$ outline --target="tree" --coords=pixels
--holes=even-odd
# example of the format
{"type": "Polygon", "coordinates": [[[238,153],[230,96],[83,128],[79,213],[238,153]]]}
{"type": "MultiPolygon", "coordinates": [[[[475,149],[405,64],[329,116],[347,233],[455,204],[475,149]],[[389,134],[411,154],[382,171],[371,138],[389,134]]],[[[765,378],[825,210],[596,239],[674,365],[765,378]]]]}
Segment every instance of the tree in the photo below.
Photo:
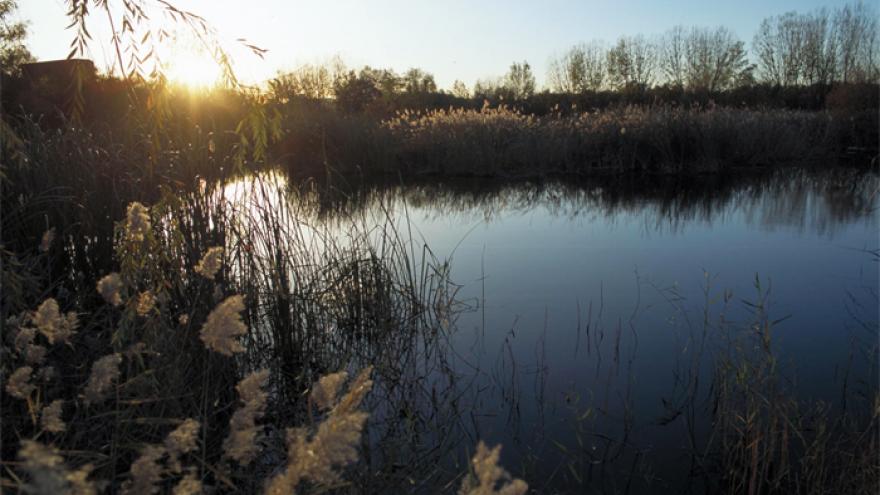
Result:
{"type": "Polygon", "coordinates": [[[535,78],[531,71],[530,65],[525,61],[521,64],[514,62],[510,67],[509,71],[505,77],[502,85],[509,91],[512,98],[516,100],[528,98],[534,94],[536,85],[535,78]]]}
{"type": "Polygon", "coordinates": [[[836,76],[837,48],[837,41],[834,36],[831,19],[826,9],[822,9],[802,17],[801,24],[803,31],[802,59],[801,60],[804,82],[808,84],[818,83],[823,84],[829,84],[835,80],[836,76]]]}
{"type": "Polygon", "coordinates": [[[686,56],[687,32],[684,26],[678,25],[666,32],[661,39],[658,51],[658,65],[667,83],[678,88],[684,88],[686,80],[686,56]]]}
{"type": "Polygon", "coordinates": [[[630,89],[644,89],[650,86],[653,81],[656,51],[655,45],[640,35],[638,36],[621,36],[615,45],[607,54],[607,68],[609,80],[612,86],[617,90],[630,89]]]}
{"type": "Polygon", "coordinates": [[[548,73],[548,79],[551,89],[556,92],[573,93],[583,93],[587,91],[598,91],[604,87],[606,72],[606,49],[598,42],[594,41],[588,44],[580,44],[573,47],[560,59],[551,61],[548,73]]]}
{"type": "Polygon", "coordinates": [[[455,80],[452,87],[451,92],[453,96],[460,98],[470,98],[470,93],[467,87],[463,82],[459,80],[455,80]]]}
{"type": "Polygon", "coordinates": [[[788,13],[763,20],[753,40],[753,51],[758,59],[759,75],[763,81],[779,85],[828,84],[836,81],[849,82],[873,82],[878,80],[878,58],[880,54],[877,13],[862,2],[836,9],[832,15],[823,9],[808,14],[788,13]]]}
{"type": "Polygon", "coordinates": [[[380,96],[387,98],[391,98],[402,90],[404,85],[403,79],[396,72],[391,69],[376,69],[369,66],[364,66],[360,71],[358,77],[365,81],[370,81],[378,92],[380,96]]]}
{"type": "Polygon", "coordinates": [[[342,110],[352,113],[361,112],[368,105],[382,96],[382,92],[378,88],[372,74],[367,67],[357,75],[353,70],[344,75],[340,76],[334,83],[334,92],[337,103],[342,110]]]}
{"type": "Polygon", "coordinates": [[[9,19],[11,15],[18,7],[15,0],[0,0],[0,77],[19,75],[23,63],[34,62],[34,58],[24,45],[24,40],[27,35],[27,25],[23,22],[13,22],[9,19]]]}
{"type": "Polygon", "coordinates": [[[802,72],[801,67],[803,38],[800,17],[794,12],[789,12],[780,16],[768,18],[763,20],[753,40],[753,49],[758,57],[760,72],[763,80],[778,85],[797,85],[800,81],[802,72]]]}
{"type": "Polygon", "coordinates": [[[686,39],[685,46],[685,81],[688,88],[696,90],[711,91],[720,91],[732,88],[740,78],[740,74],[748,70],[749,66],[743,42],[736,39],[732,32],[722,26],[713,30],[707,29],[693,28],[686,39]]]}
{"type": "Polygon", "coordinates": [[[280,73],[268,83],[270,93],[273,99],[280,102],[286,102],[291,100],[295,97],[299,97],[316,100],[326,99],[333,95],[333,83],[341,74],[333,66],[323,65],[314,65],[306,64],[293,71],[285,73],[280,73]]]}
{"type": "Polygon", "coordinates": [[[878,78],[880,49],[879,45],[877,12],[862,2],[852,5],[848,5],[836,11],[833,21],[833,27],[836,38],[836,45],[839,51],[838,64],[839,77],[844,82],[876,82],[878,78]]]}
{"type": "Polygon", "coordinates": [[[437,88],[433,75],[417,68],[410,68],[403,77],[403,83],[404,91],[408,93],[432,93],[436,92],[437,88]]]}
{"type": "Polygon", "coordinates": [[[512,99],[512,96],[505,86],[502,78],[489,78],[485,79],[480,79],[475,82],[473,92],[474,97],[479,98],[495,99],[500,98],[512,99]]]}

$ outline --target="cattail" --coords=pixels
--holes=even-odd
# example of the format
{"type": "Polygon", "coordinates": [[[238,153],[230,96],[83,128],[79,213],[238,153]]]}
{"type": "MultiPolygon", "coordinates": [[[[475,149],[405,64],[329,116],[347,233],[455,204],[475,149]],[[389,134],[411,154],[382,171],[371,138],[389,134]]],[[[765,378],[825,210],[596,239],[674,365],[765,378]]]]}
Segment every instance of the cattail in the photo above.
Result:
{"type": "Polygon", "coordinates": [[[197,446],[197,438],[200,427],[200,423],[192,418],[186,420],[182,423],[166,437],[164,444],[166,450],[169,456],[169,465],[174,473],[179,473],[182,469],[179,459],[181,455],[196,450],[197,446]]]}
{"type": "Polygon", "coordinates": [[[236,461],[243,466],[251,462],[257,450],[256,441],[259,429],[254,423],[264,415],[267,397],[267,393],[262,388],[269,374],[268,370],[262,370],[250,374],[238,383],[236,387],[243,405],[237,409],[230,420],[230,433],[222,444],[226,456],[236,461]]]}
{"type": "Polygon", "coordinates": [[[55,237],[55,231],[54,227],[44,232],[41,241],[39,248],[40,252],[44,253],[48,252],[55,237]]]}
{"type": "Polygon", "coordinates": [[[139,242],[143,240],[150,229],[150,219],[148,209],[142,204],[138,202],[133,202],[128,205],[127,212],[126,231],[130,239],[139,242]]]}
{"type": "Polygon", "coordinates": [[[148,445],[142,452],[139,458],[132,463],[130,471],[132,477],[130,481],[124,488],[123,493],[132,495],[151,494],[156,492],[156,484],[161,478],[163,470],[159,462],[166,452],[163,447],[155,445],[148,445]]]}
{"type": "Polygon", "coordinates": [[[114,381],[118,378],[120,373],[119,368],[122,358],[117,352],[103,357],[94,362],[89,379],[84,392],[85,401],[86,405],[103,400],[105,392],[109,389],[114,381]]]}
{"type": "Polygon", "coordinates": [[[30,381],[33,370],[30,366],[24,366],[15,370],[10,376],[7,382],[5,389],[11,396],[24,400],[27,400],[36,388],[30,381]]]}
{"type": "Polygon", "coordinates": [[[148,290],[139,294],[138,299],[136,311],[141,316],[146,316],[155,308],[156,299],[152,292],[148,290]]]}
{"type": "Polygon", "coordinates": [[[208,279],[213,280],[222,265],[223,247],[210,247],[195,267],[195,271],[199,274],[208,279]]]}
{"type": "Polygon", "coordinates": [[[206,321],[202,327],[200,334],[201,339],[209,349],[224,355],[229,356],[245,350],[243,346],[237,341],[238,337],[246,333],[247,328],[242,321],[239,313],[245,308],[242,296],[235,295],[228,298],[217,306],[208,316],[206,321]]]}
{"type": "Polygon", "coordinates": [[[501,447],[500,445],[490,450],[481,440],[477,447],[477,451],[472,459],[473,473],[465,477],[458,495],[523,495],[528,491],[528,485],[520,479],[511,479],[510,475],[503,468],[498,465],[501,447]]]}
{"type": "Polygon", "coordinates": [[[74,334],[78,324],[77,316],[75,312],[68,312],[67,315],[62,315],[59,310],[59,306],[57,302],[54,298],[47,298],[36,310],[31,317],[32,322],[42,334],[46,337],[50,344],[54,344],[56,340],[65,342],[69,341],[70,337],[74,334]]]}
{"type": "MultiPolygon", "coordinates": [[[[313,437],[309,439],[306,431],[301,428],[287,429],[288,464],[284,472],[271,479],[266,488],[266,493],[274,495],[293,493],[301,480],[308,480],[314,483],[328,485],[339,482],[339,474],[337,469],[357,460],[358,455],[356,447],[368,415],[364,412],[356,409],[372,386],[372,382],[369,378],[372,369],[368,368],[360,373],[350,387],[349,392],[338,401],[318,428],[313,437]]],[[[331,385],[338,378],[334,378],[326,384],[331,385]]],[[[334,396],[329,402],[336,402],[334,396]]]]}
{"type": "Polygon", "coordinates": [[[44,430],[54,433],[59,433],[66,430],[66,425],[62,419],[63,411],[63,400],[56,400],[44,407],[41,414],[41,425],[44,430]]]}
{"type": "Polygon", "coordinates": [[[101,294],[105,301],[114,306],[119,306],[122,302],[121,294],[120,294],[122,287],[122,281],[118,273],[114,272],[103,277],[97,284],[97,291],[101,294]]]}

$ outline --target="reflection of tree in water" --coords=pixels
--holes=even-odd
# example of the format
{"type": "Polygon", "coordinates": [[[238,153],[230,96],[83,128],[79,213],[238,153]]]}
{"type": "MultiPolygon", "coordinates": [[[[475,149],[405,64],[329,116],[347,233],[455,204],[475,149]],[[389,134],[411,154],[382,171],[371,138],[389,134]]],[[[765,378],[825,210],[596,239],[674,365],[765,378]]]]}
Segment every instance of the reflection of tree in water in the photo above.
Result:
{"type": "MultiPolygon", "coordinates": [[[[414,275],[425,313],[409,310],[410,302],[396,290],[373,297],[372,286],[396,288],[395,283],[373,284],[376,267],[363,258],[365,245],[346,243],[346,237],[365,242],[378,236],[377,246],[393,246],[389,260],[417,262],[419,255],[406,256],[412,240],[399,221],[413,211],[451,221],[473,222],[475,216],[493,222],[511,213],[526,213],[540,207],[555,216],[572,219],[595,218],[609,222],[643,218],[648,229],[680,233],[695,223],[726,223],[732,218],[765,228],[793,228],[833,235],[840,224],[873,218],[878,175],[838,170],[831,172],[790,171],[733,176],[677,177],[603,177],[578,182],[536,181],[516,183],[480,180],[391,183],[361,183],[347,187],[341,180],[330,189],[309,183],[292,189],[282,177],[272,182],[261,210],[289,211],[276,247],[285,251],[295,234],[308,238],[302,231],[314,232],[337,251],[354,255],[332,257],[350,262],[314,277],[316,288],[327,278],[335,290],[319,290],[326,296],[312,300],[306,292],[291,299],[321,306],[318,310],[291,313],[321,315],[299,333],[308,336],[330,328],[335,338],[309,353],[292,353],[293,358],[306,354],[314,358],[305,369],[320,367],[319,373],[350,363],[375,365],[375,388],[368,405],[371,413],[363,462],[351,475],[368,492],[389,487],[442,486],[460,474],[456,466],[469,456],[465,446],[505,428],[504,449],[519,472],[546,490],[591,486],[613,491],[634,482],[635,490],[673,481],[651,443],[667,438],[647,410],[638,409],[632,391],[637,331],[625,321],[603,318],[601,302],[578,309],[578,326],[574,349],[579,355],[577,380],[559,397],[547,395],[547,369],[559,365],[536,350],[536,363],[515,353],[507,338],[499,349],[475,347],[470,351],[454,343],[446,329],[456,327],[455,287],[446,279],[448,266],[436,262],[413,271],[400,263],[396,272],[414,275]],[[389,321],[372,318],[375,306],[388,306],[396,317],[389,321]],[[345,235],[351,229],[362,229],[362,235],[345,235]],[[289,201],[277,201],[286,191],[289,201]]],[[[298,252],[290,256],[307,265],[323,266],[298,252]]],[[[682,404],[670,404],[669,418],[682,414],[682,404]]],[[[694,405],[694,421],[702,421],[694,405]]],[[[543,337],[535,348],[543,349],[543,337]]]]}
{"type": "Polygon", "coordinates": [[[872,218],[877,204],[877,192],[880,185],[877,174],[858,170],[837,169],[829,171],[790,169],[770,172],[697,176],[628,176],[598,177],[576,181],[555,180],[512,182],[476,179],[458,180],[410,180],[403,182],[339,181],[331,187],[316,186],[313,182],[294,193],[303,200],[303,208],[323,220],[348,218],[370,211],[390,209],[404,201],[408,208],[421,210],[431,217],[473,221],[475,216],[489,222],[497,219],[500,213],[523,213],[542,207],[553,216],[569,218],[603,218],[612,223],[621,215],[642,217],[644,226],[651,231],[682,232],[687,225],[697,222],[709,225],[726,221],[735,215],[743,215],[745,222],[771,231],[780,228],[794,228],[800,231],[813,230],[822,235],[834,235],[838,225],[872,218]]]}

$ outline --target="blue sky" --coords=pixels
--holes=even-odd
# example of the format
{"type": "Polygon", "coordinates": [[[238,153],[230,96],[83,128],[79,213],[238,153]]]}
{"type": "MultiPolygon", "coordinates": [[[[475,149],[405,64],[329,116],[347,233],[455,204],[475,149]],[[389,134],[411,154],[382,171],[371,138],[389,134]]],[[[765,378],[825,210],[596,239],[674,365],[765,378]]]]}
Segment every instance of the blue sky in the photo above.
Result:
{"type": "MultiPolygon", "coordinates": [[[[476,79],[502,75],[513,61],[527,60],[542,84],[549,59],[579,42],[600,39],[610,42],[623,34],[659,34],[676,24],[729,27],[748,45],[762,18],[793,10],[804,12],[823,7],[836,8],[846,1],[796,0],[755,0],[727,1],[671,0],[493,1],[345,0],[336,1],[270,0],[170,0],[175,6],[204,15],[233,46],[235,38],[245,38],[269,50],[264,61],[234,49],[238,73],[249,82],[268,78],[277,71],[304,63],[323,62],[338,54],[350,66],[390,67],[400,72],[415,65],[435,74],[438,86],[449,88],[455,79],[462,79],[470,88],[476,79]]],[[[65,0],[19,0],[19,17],[30,22],[29,48],[40,59],[65,58],[73,33],[66,30],[65,0]]],[[[104,13],[98,12],[93,17],[94,42],[90,55],[101,66],[111,59],[104,13]]]]}

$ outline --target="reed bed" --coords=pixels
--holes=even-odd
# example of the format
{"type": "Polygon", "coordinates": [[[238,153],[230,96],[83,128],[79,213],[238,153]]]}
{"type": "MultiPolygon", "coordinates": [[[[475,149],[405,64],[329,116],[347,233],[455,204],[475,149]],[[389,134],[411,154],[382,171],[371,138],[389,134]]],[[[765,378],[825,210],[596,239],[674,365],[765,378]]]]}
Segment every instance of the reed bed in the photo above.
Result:
{"type": "Polygon", "coordinates": [[[406,171],[443,175],[504,176],[531,176],[552,174],[575,175],[615,172],[701,173],[792,164],[826,163],[835,160],[846,137],[848,121],[831,113],[776,110],[749,110],[729,108],[690,109],[672,106],[633,106],[594,112],[555,112],[547,116],[537,117],[503,105],[498,107],[485,106],[480,110],[449,109],[426,112],[405,112],[383,123],[392,136],[394,155],[406,171]]]}
{"type": "MultiPolygon", "coordinates": [[[[368,217],[355,199],[338,190],[351,203],[327,207],[317,189],[295,186],[283,176],[269,173],[246,179],[234,159],[235,141],[197,130],[169,138],[160,154],[135,128],[107,134],[81,129],[50,131],[25,124],[20,158],[3,167],[2,256],[2,426],[2,489],[40,493],[267,492],[335,492],[456,491],[463,493],[525,493],[525,484],[512,478],[541,472],[528,466],[541,460],[538,451],[511,475],[499,467],[499,450],[486,448],[470,422],[467,395],[481,393],[473,378],[462,372],[448,338],[460,306],[448,263],[437,259],[379,195],[383,220],[368,217]]],[[[749,325],[707,327],[724,350],[689,360],[672,422],[711,418],[707,436],[693,436],[694,475],[713,491],[819,493],[841,486],[857,490],[875,486],[880,476],[876,458],[877,398],[866,391],[845,415],[796,401],[775,364],[769,315],[761,309],[749,325]],[[714,372],[712,393],[689,384],[708,364],[714,372]]],[[[541,173],[577,173],[593,156],[596,169],[652,169],[650,158],[671,135],[718,131],[693,160],[731,153],[756,166],[765,152],[778,159],[804,152],[767,138],[737,152],[736,147],[754,131],[739,128],[737,110],[698,112],[670,109],[653,114],[633,107],[605,114],[535,118],[505,108],[403,115],[374,129],[382,138],[371,161],[393,149],[396,159],[373,170],[472,175],[530,174],[536,162],[541,173]]],[[[559,470],[594,470],[579,486],[624,472],[652,483],[644,453],[635,447],[629,381],[624,380],[624,415],[589,416],[572,426],[577,435],[603,438],[603,452],[562,452],[559,470]]],[[[618,326],[586,328],[588,351],[604,356],[596,377],[629,376],[626,340],[636,331],[618,326]]],[[[828,115],[781,112],[770,118],[755,114],[748,124],[780,140],[833,135],[828,115]]],[[[515,375],[524,366],[506,359],[495,377],[512,409],[518,404],[515,375]]],[[[331,174],[346,170],[339,164],[351,150],[322,156],[331,174]]],[[[599,187],[569,191],[591,197],[610,194],[599,187]]],[[[625,196],[610,203],[633,209],[640,199],[625,196]]],[[[449,199],[451,210],[486,201],[478,195],[463,206],[449,199]]],[[[666,199],[664,208],[686,208],[666,199]]],[[[623,492],[628,485],[604,485],[623,492]]],[[[876,336],[876,321],[866,330],[876,336]]]]}

